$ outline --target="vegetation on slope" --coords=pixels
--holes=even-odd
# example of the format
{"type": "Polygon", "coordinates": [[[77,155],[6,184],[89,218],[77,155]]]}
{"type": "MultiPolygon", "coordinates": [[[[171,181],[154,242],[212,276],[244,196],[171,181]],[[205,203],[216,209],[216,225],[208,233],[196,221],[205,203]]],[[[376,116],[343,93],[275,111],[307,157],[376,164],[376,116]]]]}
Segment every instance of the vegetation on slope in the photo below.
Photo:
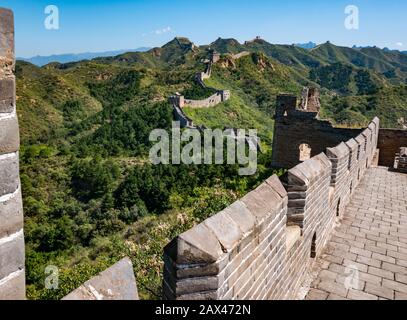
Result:
{"type": "MultiPolygon", "coordinates": [[[[89,278],[126,255],[132,258],[142,298],[159,298],[161,293],[162,249],[173,237],[220,210],[250,190],[272,173],[269,154],[260,157],[258,173],[251,177],[240,177],[237,172],[239,166],[185,166],[152,166],[146,158],[151,145],[148,138],[151,130],[156,128],[171,129],[172,108],[164,99],[173,91],[194,92],[193,76],[197,68],[194,64],[184,71],[173,71],[170,76],[160,69],[147,69],[134,65],[130,67],[116,64],[110,71],[108,65],[97,62],[84,62],[66,66],[58,65],[41,68],[19,63],[20,73],[18,92],[27,103],[19,103],[19,113],[25,117],[35,112],[28,103],[35,93],[45,101],[44,108],[49,108],[59,121],[54,121],[48,114],[42,121],[30,123],[22,121],[23,143],[21,154],[21,178],[24,197],[27,253],[27,294],[30,299],[59,299],[89,278]],[[44,289],[45,269],[49,264],[60,267],[60,287],[57,291],[44,289]],[[49,95],[38,90],[51,75],[61,80],[47,82],[49,95]],[[70,84],[60,89],[60,83],[70,84]],[[52,120],[52,126],[46,126],[52,120]]],[[[246,122],[249,127],[252,117],[262,118],[259,110],[253,110],[254,117],[247,106],[243,106],[246,110],[246,122]]]]}
{"type": "Polygon", "coordinates": [[[407,117],[406,61],[400,54],[374,49],[349,49],[327,44],[308,50],[293,46],[273,45],[260,39],[243,45],[232,39],[219,39],[210,46],[223,54],[220,63],[214,66],[211,79],[206,80],[208,87],[229,89],[232,93],[231,100],[211,109],[186,109],[186,113],[197,123],[214,128],[230,127],[248,129],[257,129],[265,147],[265,154],[260,155],[258,173],[250,178],[237,176],[237,166],[153,166],[148,162],[149,136],[152,129],[161,128],[167,130],[171,128],[172,110],[166,98],[177,91],[190,98],[201,99],[213,93],[213,89],[203,89],[195,84],[193,75],[204,70],[202,59],[208,56],[207,47],[196,48],[188,39],[178,38],[163,47],[140,53],[128,53],[115,57],[65,64],[51,64],[41,68],[22,62],[17,63],[17,96],[22,140],[21,159],[21,176],[25,213],[25,232],[27,248],[27,294],[30,299],[59,299],[99,272],[125,256],[131,256],[142,298],[159,298],[161,294],[162,249],[172,238],[220,210],[256,186],[273,172],[270,165],[275,96],[281,92],[299,94],[303,85],[320,85],[322,93],[322,115],[341,125],[354,126],[364,125],[374,116],[379,115],[385,127],[401,127],[407,117]],[[60,267],[60,287],[57,291],[44,289],[45,269],[49,264],[60,267]],[[234,61],[228,54],[252,50],[250,55],[234,61]]]}

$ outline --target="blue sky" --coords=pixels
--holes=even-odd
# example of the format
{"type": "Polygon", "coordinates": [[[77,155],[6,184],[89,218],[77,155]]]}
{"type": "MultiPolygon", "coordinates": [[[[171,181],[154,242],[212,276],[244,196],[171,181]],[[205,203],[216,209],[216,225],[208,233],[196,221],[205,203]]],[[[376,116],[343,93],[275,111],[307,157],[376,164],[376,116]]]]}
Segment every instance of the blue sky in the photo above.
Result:
{"type": "Polygon", "coordinates": [[[142,47],[160,46],[177,36],[186,36],[197,44],[207,44],[219,37],[232,37],[242,42],[253,38],[258,35],[272,43],[292,43],[313,41],[319,44],[328,40],[336,44],[348,46],[357,45],[374,45],[407,51],[407,1],[403,0],[278,0],[153,0],[13,0],[1,0],[1,6],[13,9],[15,13],[16,25],[16,56],[28,57],[39,54],[44,55],[67,53],[94,52],[142,47]],[[344,27],[345,9],[347,5],[357,5],[360,11],[360,30],[348,30],[344,27]],[[45,15],[44,10],[47,5],[55,5],[59,8],[60,20],[60,30],[47,30],[44,26],[45,15]]]}

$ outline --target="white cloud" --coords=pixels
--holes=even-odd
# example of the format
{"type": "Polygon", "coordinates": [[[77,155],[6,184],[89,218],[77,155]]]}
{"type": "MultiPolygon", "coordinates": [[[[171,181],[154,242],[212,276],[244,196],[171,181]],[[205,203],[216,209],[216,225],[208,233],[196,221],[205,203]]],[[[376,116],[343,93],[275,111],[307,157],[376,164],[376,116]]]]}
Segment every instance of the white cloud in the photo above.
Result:
{"type": "Polygon", "coordinates": [[[153,32],[157,35],[160,35],[171,32],[171,27],[168,26],[168,27],[161,29],[156,30],[153,32]]]}
{"type": "Polygon", "coordinates": [[[402,42],[397,42],[396,45],[400,47],[403,47],[404,46],[402,42]]]}

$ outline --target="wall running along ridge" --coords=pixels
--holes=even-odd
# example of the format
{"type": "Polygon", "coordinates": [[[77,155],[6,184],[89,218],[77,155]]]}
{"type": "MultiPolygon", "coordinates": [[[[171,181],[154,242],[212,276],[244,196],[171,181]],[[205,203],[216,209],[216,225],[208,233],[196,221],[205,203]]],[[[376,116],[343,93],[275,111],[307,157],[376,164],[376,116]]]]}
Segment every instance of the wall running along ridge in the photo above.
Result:
{"type": "Polygon", "coordinates": [[[230,99],[230,92],[227,90],[221,90],[206,99],[200,100],[198,100],[184,99],[184,106],[182,107],[187,107],[195,109],[204,108],[210,108],[216,106],[221,103],[230,99]]]}
{"type": "MultiPolygon", "coordinates": [[[[201,108],[209,108],[217,106],[217,105],[230,99],[231,94],[229,90],[219,90],[212,88],[218,91],[211,96],[205,99],[199,100],[186,99],[184,96],[178,95],[172,96],[168,99],[173,106],[173,110],[174,116],[176,120],[181,122],[181,127],[186,127],[193,128],[194,126],[192,120],[186,116],[186,115],[181,108],[188,107],[196,109],[201,108]]],[[[217,57],[217,53],[213,52],[211,58],[206,65],[205,71],[196,74],[195,79],[199,85],[203,88],[207,88],[204,82],[205,79],[209,79],[211,76],[213,63],[216,63],[218,60],[215,56],[217,57]]]]}
{"type": "MultiPolygon", "coordinates": [[[[187,99],[183,96],[179,95],[171,96],[169,100],[173,107],[173,111],[174,117],[176,121],[180,121],[182,129],[185,127],[190,128],[196,128],[193,122],[184,112],[181,108],[188,107],[196,109],[201,108],[209,108],[217,106],[217,105],[230,99],[232,93],[228,90],[220,90],[213,88],[211,88],[217,91],[216,93],[206,99],[198,100],[187,99]]],[[[204,82],[205,79],[209,79],[211,77],[212,69],[213,64],[217,63],[220,58],[220,54],[215,51],[211,52],[211,56],[206,65],[205,71],[196,74],[195,79],[198,84],[203,88],[208,88],[204,82]]],[[[235,55],[232,55],[232,59],[237,60],[252,53],[245,51],[235,55]]]]}
{"type": "Polygon", "coordinates": [[[25,256],[21,189],[19,175],[19,131],[16,110],[15,80],[14,73],[15,64],[14,49],[14,22],[13,13],[9,10],[0,8],[0,300],[20,300],[25,299],[25,256]]]}
{"type": "Polygon", "coordinates": [[[377,143],[379,131],[379,119],[375,118],[366,129],[349,139],[345,140],[289,170],[280,180],[277,176],[272,176],[256,189],[224,210],[174,239],[164,250],[164,270],[163,293],[165,299],[197,299],[214,300],[247,299],[255,300],[266,299],[295,299],[307,273],[310,269],[315,258],[319,256],[329,239],[337,218],[342,216],[353,192],[363,177],[367,168],[372,165],[377,151],[377,143]]]}

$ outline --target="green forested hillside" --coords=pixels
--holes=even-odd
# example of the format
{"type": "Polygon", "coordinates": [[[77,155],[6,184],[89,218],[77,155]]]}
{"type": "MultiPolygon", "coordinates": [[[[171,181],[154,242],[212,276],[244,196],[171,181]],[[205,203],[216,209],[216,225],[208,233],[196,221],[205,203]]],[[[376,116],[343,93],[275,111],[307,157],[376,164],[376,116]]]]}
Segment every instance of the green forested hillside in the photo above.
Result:
{"type": "Polygon", "coordinates": [[[386,127],[403,127],[407,118],[406,59],[397,53],[376,49],[354,49],[338,47],[328,43],[309,50],[287,45],[273,45],[259,39],[243,45],[232,39],[219,39],[209,46],[196,47],[187,38],[177,38],[164,46],[141,53],[128,53],[119,56],[65,64],[52,63],[41,68],[19,61],[16,66],[18,110],[22,138],[21,159],[21,177],[24,201],[27,262],[27,294],[30,299],[58,299],[125,255],[132,258],[139,288],[142,298],[159,298],[161,294],[162,250],[170,239],[223,208],[253,188],[273,172],[270,166],[275,96],[281,92],[299,94],[304,85],[320,86],[323,105],[322,115],[340,125],[361,126],[377,115],[386,127]],[[195,73],[204,70],[209,48],[218,50],[222,55],[220,62],[213,67],[212,77],[205,81],[209,87],[231,90],[232,98],[214,108],[202,110],[185,109],[195,123],[214,128],[232,127],[258,130],[266,153],[259,155],[259,169],[256,175],[249,177],[237,176],[238,166],[154,166],[149,163],[148,154],[151,144],[148,139],[151,130],[158,128],[171,129],[172,109],[166,99],[176,91],[190,98],[201,99],[213,93],[213,89],[202,89],[194,83],[195,73]],[[44,290],[44,269],[48,264],[60,267],[60,290],[44,290]],[[250,50],[251,54],[235,61],[228,55],[250,50]]]}

